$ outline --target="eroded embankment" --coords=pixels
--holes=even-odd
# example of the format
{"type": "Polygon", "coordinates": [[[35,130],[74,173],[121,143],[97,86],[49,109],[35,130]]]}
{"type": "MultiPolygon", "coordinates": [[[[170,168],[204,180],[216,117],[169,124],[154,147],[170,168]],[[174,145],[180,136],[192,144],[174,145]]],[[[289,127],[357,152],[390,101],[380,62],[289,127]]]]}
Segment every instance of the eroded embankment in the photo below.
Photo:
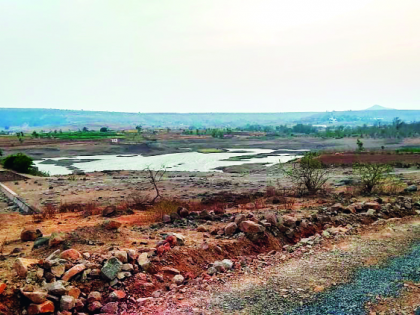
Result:
{"type": "MultiPolygon", "coordinates": [[[[336,244],[324,247],[325,251],[305,254],[303,258],[292,260],[280,266],[274,263],[256,273],[255,270],[250,270],[248,274],[238,278],[218,289],[224,293],[214,294],[212,301],[213,313],[261,314],[368,314],[375,303],[406,293],[407,287],[406,282],[420,282],[420,222],[418,217],[407,221],[393,219],[373,225],[370,232],[347,237],[336,244]]],[[[409,308],[412,312],[418,305],[413,304],[409,308]]]]}

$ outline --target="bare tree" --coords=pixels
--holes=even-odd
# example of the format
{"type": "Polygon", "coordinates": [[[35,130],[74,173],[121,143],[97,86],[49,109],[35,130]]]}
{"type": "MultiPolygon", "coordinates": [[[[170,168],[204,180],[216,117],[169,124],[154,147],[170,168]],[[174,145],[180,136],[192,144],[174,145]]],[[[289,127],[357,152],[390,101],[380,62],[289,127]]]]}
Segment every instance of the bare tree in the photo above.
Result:
{"type": "Polygon", "coordinates": [[[158,185],[158,184],[162,179],[166,172],[167,171],[165,166],[162,166],[162,169],[158,170],[153,170],[148,167],[143,171],[146,171],[148,174],[148,176],[147,176],[150,182],[153,186],[156,192],[156,195],[151,202],[153,205],[159,197],[161,197],[160,191],[158,185]]]}

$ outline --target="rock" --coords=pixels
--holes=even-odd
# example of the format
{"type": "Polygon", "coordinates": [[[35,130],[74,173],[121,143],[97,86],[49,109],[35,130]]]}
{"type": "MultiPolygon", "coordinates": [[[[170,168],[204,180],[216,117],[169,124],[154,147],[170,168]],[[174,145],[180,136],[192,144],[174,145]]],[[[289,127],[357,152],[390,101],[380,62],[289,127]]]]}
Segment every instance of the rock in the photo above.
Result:
{"type": "Polygon", "coordinates": [[[277,226],[278,222],[277,216],[273,213],[269,213],[265,215],[265,220],[266,218],[267,222],[271,224],[271,226],[277,226]]]}
{"type": "Polygon", "coordinates": [[[231,222],[227,224],[224,229],[224,234],[228,236],[230,236],[232,235],[237,231],[238,227],[236,223],[235,222],[231,222]]]}
{"type": "Polygon", "coordinates": [[[25,292],[22,289],[21,292],[23,295],[34,303],[36,304],[40,304],[44,303],[47,299],[48,293],[43,291],[25,292]]]}
{"type": "Polygon", "coordinates": [[[83,257],[82,256],[77,250],[73,249],[69,249],[64,251],[60,254],[60,258],[67,260],[75,261],[83,257]]]}
{"type": "Polygon", "coordinates": [[[62,280],[67,281],[68,281],[74,276],[78,274],[87,268],[86,267],[84,264],[77,264],[66,272],[62,278],[62,280]]]}
{"type": "Polygon", "coordinates": [[[38,238],[43,236],[43,233],[38,229],[27,229],[25,228],[21,233],[21,241],[25,242],[30,241],[34,241],[38,238]]]}
{"type": "Polygon", "coordinates": [[[102,212],[102,216],[105,217],[111,217],[115,215],[116,215],[117,211],[117,208],[114,206],[107,206],[102,212]]]}
{"type": "Polygon", "coordinates": [[[118,303],[116,302],[111,302],[106,304],[101,308],[101,312],[103,313],[110,314],[118,314],[118,303]]]}
{"type": "Polygon", "coordinates": [[[324,289],[324,286],[317,286],[314,288],[314,292],[320,292],[324,291],[325,287],[324,289]]]}
{"type": "Polygon", "coordinates": [[[216,261],[213,263],[213,267],[218,271],[216,272],[225,272],[226,270],[225,265],[220,261],[216,261]]]}
{"type": "Polygon", "coordinates": [[[87,299],[88,303],[92,303],[96,301],[102,301],[102,296],[100,292],[96,291],[91,291],[89,294],[87,299]]]}
{"type": "Polygon", "coordinates": [[[364,209],[368,209],[381,210],[381,205],[377,202],[366,202],[363,206],[364,209]]]}
{"type": "Polygon", "coordinates": [[[120,271],[123,265],[121,261],[115,257],[112,257],[105,263],[101,270],[101,273],[102,277],[109,281],[111,281],[115,279],[117,275],[120,271]]]}
{"type": "Polygon", "coordinates": [[[216,268],[212,266],[213,267],[209,267],[207,271],[208,275],[213,275],[217,273],[217,269],[216,268]]]}
{"type": "Polygon", "coordinates": [[[264,231],[264,227],[252,221],[244,221],[240,223],[239,228],[242,232],[247,233],[259,233],[264,231]]]}
{"type": "Polygon", "coordinates": [[[34,246],[32,247],[35,249],[39,248],[43,246],[46,246],[49,242],[49,238],[47,237],[39,237],[41,238],[37,238],[34,242],[34,246]]]}
{"type": "Polygon", "coordinates": [[[63,234],[61,233],[53,232],[55,233],[52,233],[49,239],[49,246],[51,247],[55,247],[61,244],[65,241],[65,238],[63,234]]]}
{"type": "Polygon", "coordinates": [[[175,212],[170,214],[170,218],[172,222],[177,220],[181,220],[181,218],[179,214],[175,212]]]}
{"type": "Polygon", "coordinates": [[[117,291],[113,291],[109,296],[109,300],[113,302],[115,302],[119,300],[124,299],[126,297],[126,293],[125,292],[120,290],[115,290],[117,291]]]}
{"type": "Polygon", "coordinates": [[[48,293],[52,295],[59,296],[65,295],[67,290],[66,289],[63,284],[62,281],[58,281],[48,284],[47,287],[48,293]]]}
{"type": "Polygon", "coordinates": [[[30,304],[28,308],[27,313],[28,315],[32,315],[48,313],[53,313],[55,309],[52,301],[47,300],[41,304],[30,304]]]}
{"type": "Polygon", "coordinates": [[[177,242],[177,243],[179,246],[183,246],[185,243],[185,238],[182,234],[178,233],[172,233],[172,235],[176,238],[177,242]]]}
{"type": "Polygon", "coordinates": [[[103,223],[103,227],[108,230],[117,230],[122,224],[120,222],[113,220],[107,220],[103,223]]]}
{"type": "Polygon", "coordinates": [[[366,214],[371,216],[376,215],[376,211],[373,209],[369,209],[366,214]]]}
{"type": "Polygon", "coordinates": [[[322,236],[326,238],[328,238],[332,235],[327,231],[325,229],[322,233],[322,236]]]}
{"type": "Polygon", "coordinates": [[[332,205],[330,209],[333,211],[341,211],[345,210],[345,208],[341,203],[337,203],[333,205],[333,207],[332,205]]]}
{"type": "Polygon", "coordinates": [[[404,191],[409,192],[416,192],[418,189],[416,185],[411,185],[404,189],[404,191]]]}
{"type": "Polygon", "coordinates": [[[67,295],[63,295],[60,300],[60,309],[64,311],[68,311],[74,308],[75,306],[75,298],[71,296],[67,295]]]}
{"type": "Polygon", "coordinates": [[[197,232],[207,232],[208,231],[206,227],[202,225],[199,225],[197,228],[197,232]]]}
{"type": "Polygon", "coordinates": [[[182,275],[178,274],[177,276],[176,274],[172,280],[175,284],[180,285],[184,282],[184,277],[182,275]]]}
{"type": "MultiPolygon", "coordinates": [[[[75,309],[78,311],[82,311],[84,309],[85,305],[85,303],[80,299],[76,299],[75,305],[75,309]]],[[[82,313],[78,313],[78,315],[79,315],[82,313]]]]}
{"type": "Polygon", "coordinates": [[[287,215],[283,215],[285,216],[282,216],[283,224],[288,227],[295,227],[296,225],[297,219],[295,217],[287,215]]]}
{"type": "Polygon", "coordinates": [[[26,278],[28,270],[28,267],[35,265],[39,263],[39,260],[35,259],[17,258],[13,266],[14,269],[19,278],[26,278]]]}
{"type": "Polygon", "coordinates": [[[123,263],[127,263],[128,262],[128,258],[127,253],[126,251],[118,251],[116,252],[115,253],[115,257],[123,263]]]}
{"type": "Polygon", "coordinates": [[[171,217],[169,215],[165,214],[162,219],[165,224],[168,224],[172,222],[171,217]]]}
{"type": "Polygon", "coordinates": [[[134,270],[134,266],[133,265],[129,263],[125,263],[124,265],[123,263],[121,270],[124,271],[132,271],[134,270]]]}
{"type": "Polygon", "coordinates": [[[156,273],[155,270],[155,269],[148,257],[148,253],[144,253],[140,254],[137,261],[139,265],[142,269],[143,270],[150,273],[156,273]]]}
{"type": "Polygon", "coordinates": [[[180,271],[177,269],[169,267],[164,267],[160,270],[165,273],[176,274],[180,274],[180,271]]]}
{"type": "Polygon", "coordinates": [[[7,286],[5,283],[0,283],[0,295],[4,292],[7,286]]]}
{"type": "Polygon", "coordinates": [[[72,286],[68,287],[67,290],[66,295],[71,296],[75,299],[78,299],[81,293],[81,290],[79,288],[72,286]]]}
{"type": "Polygon", "coordinates": [[[56,265],[52,267],[51,268],[51,273],[55,276],[59,278],[60,277],[64,274],[65,270],[65,265],[63,264],[58,264],[60,265],[56,265]]]}
{"type": "Polygon", "coordinates": [[[189,213],[189,211],[185,208],[181,207],[177,209],[179,210],[177,211],[180,217],[183,218],[184,218],[188,217],[189,213]]]}
{"type": "Polygon", "coordinates": [[[88,305],[88,310],[93,313],[95,313],[102,308],[102,304],[98,301],[93,301],[92,303],[88,305]]]}
{"type": "Polygon", "coordinates": [[[221,262],[225,268],[226,269],[228,269],[229,270],[233,268],[233,263],[232,261],[228,259],[225,259],[221,261],[221,262]]]}
{"type": "Polygon", "coordinates": [[[246,220],[246,216],[243,214],[239,214],[235,217],[234,222],[237,226],[238,225],[242,222],[246,220]]]}
{"type": "Polygon", "coordinates": [[[212,217],[210,213],[206,210],[202,210],[199,214],[198,217],[199,219],[206,220],[212,220],[212,217]]]}

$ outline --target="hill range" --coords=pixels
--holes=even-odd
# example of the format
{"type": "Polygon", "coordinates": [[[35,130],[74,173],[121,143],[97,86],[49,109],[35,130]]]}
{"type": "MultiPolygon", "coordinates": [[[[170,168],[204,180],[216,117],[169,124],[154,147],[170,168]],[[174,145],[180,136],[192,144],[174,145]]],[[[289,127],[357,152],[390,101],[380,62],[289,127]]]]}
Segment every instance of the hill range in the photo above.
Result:
{"type": "Polygon", "coordinates": [[[407,122],[420,121],[420,110],[403,110],[389,109],[376,105],[366,110],[356,111],[309,112],[247,113],[137,113],[115,112],[72,110],[48,109],[22,109],[0,108],[0,129],[9,130],[54,129],[77,129],[85,127],[92,128],[99,128],[105,126],[116,129],[133,128],[138,125],[145,127],[162,128],[186,128],[192,126],[197,128],[210,127],[239,127],[249,124],[272,125],[303,123],[307,124],[340,125],[352,125],[373,124],[379,121],[389,124],[396,116],[407,122]]]}

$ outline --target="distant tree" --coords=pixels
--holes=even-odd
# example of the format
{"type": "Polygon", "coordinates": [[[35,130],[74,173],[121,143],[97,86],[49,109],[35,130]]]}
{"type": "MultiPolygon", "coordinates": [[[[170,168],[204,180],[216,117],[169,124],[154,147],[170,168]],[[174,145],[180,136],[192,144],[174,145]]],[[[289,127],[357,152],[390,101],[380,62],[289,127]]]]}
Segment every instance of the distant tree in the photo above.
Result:
{"type": "Polygon", "coordinates": [[[39,135],[35,130],[34,132],[33,130],[32,135],[34,138],[38,138],[39,136],[39,135]]]}
{"type": "Polygon", "coordinates": [[[142,131],[142,126],[140,125],[138,125],[135,127],[138,133],[141,133],[142,131]]]}
{"type": "Polygon", "coordinates": [[[88,132],[89,131],[87,127],[83,127],[82,131],[84,132],[88,132]]]}
{"type": "Polygon", "coordinates": [[[363,143],[360,139],[357,139],[357,147],[358,145],[357,151],[360,152],[364,150],[363,143]]]}
{"type": "Polygon", "coordinates": [[[0,149],[0,156],[3,156],[3,151],[4,150],[0,149]]]}
{"type": "Polygon", "coordinates": [[[100,132],[108,132],[108,128],[106,127],[102,127],[101,129],[100,127],[100,132]]]}

